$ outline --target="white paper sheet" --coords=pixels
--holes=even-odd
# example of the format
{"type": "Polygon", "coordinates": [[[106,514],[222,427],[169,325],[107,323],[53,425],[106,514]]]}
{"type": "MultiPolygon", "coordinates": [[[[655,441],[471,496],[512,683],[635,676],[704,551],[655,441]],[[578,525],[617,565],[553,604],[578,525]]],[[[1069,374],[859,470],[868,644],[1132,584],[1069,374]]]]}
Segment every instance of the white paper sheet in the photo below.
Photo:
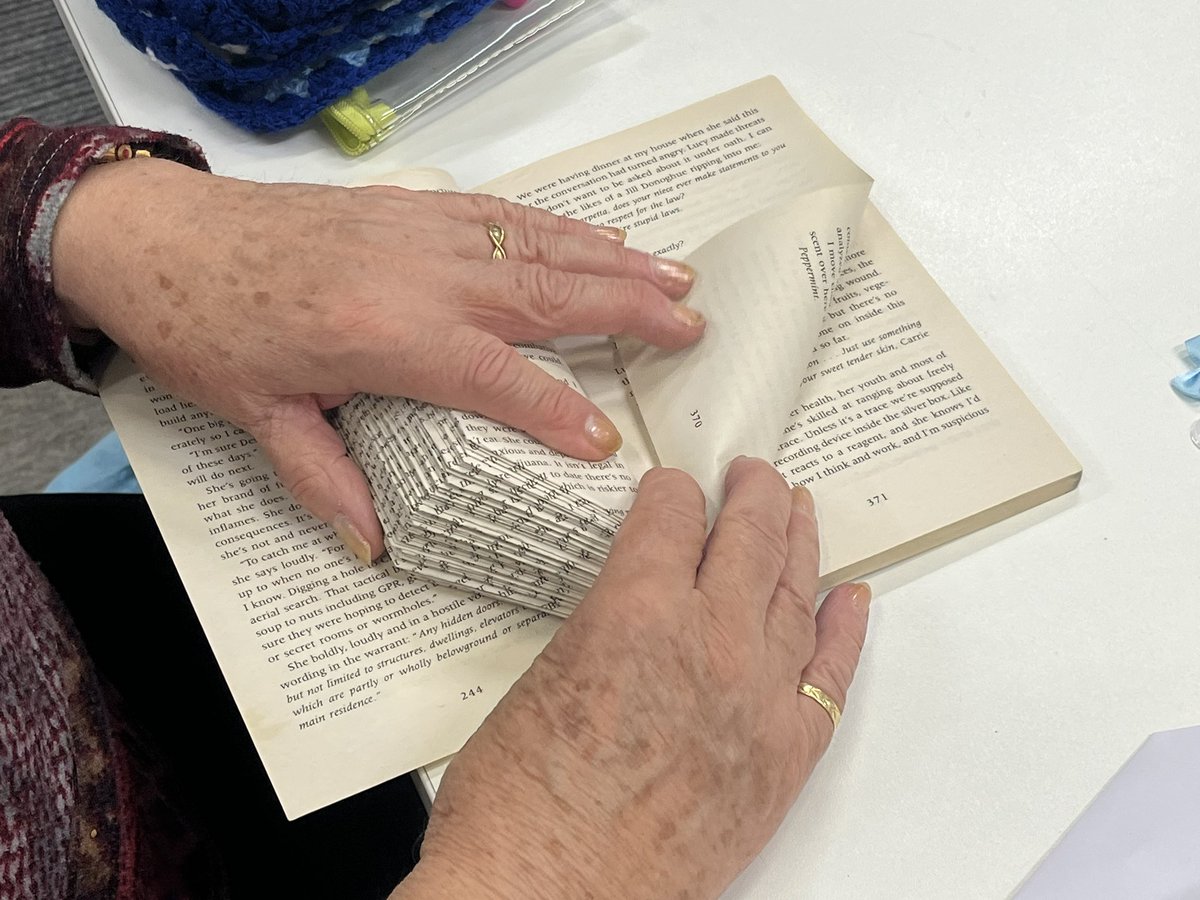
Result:
{"type": "Polygon", "coordinates": [[[1016,892],[1013,900],[1126,900],[1177,900],[1200,897],[1200,726],[1154,733],[1123,766],[1016,892]]]}

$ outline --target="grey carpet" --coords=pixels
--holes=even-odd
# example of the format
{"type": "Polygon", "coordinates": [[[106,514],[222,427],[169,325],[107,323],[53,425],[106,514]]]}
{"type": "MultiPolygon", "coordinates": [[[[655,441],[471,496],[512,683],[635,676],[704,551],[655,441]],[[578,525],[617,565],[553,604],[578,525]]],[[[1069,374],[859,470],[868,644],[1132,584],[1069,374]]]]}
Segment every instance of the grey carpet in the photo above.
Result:
{"type": "MultiPolygon", "coordinates": [[[[0,122],[16,115],[28,115],[53,124],[102,121],[102,113],[68,37],[59,20],[52,0],[0,0],[0,122]]],[[[51,478],[111,428],[98,400],[52,384],[44,384],[16,390],[0,390],[0,495],[39,490],[51,478]]]]}

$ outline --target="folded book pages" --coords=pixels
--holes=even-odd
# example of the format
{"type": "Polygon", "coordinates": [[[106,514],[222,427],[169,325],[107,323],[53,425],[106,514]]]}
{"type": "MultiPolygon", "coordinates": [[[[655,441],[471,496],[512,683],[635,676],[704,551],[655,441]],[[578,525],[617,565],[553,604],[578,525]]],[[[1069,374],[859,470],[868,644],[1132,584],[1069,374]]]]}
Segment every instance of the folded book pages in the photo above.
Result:
{"type": "MultiPolygon", "coordinates": [[[[578,604],[598,574],[619,524],[635,493],[637,484],[618,459],[591,465],[570,460],[520,432],[474,415],[405,399],[361,395],[339,409],[337,423],[351,453],[367,475],[385,535],[389,557],[396,569],[424,579],[501,600],[510,600],[564,616],[578,604]]],[[[521,348],[528,357],[563,375],[568,371],[553,350],[530,346],[521,348]]]]}

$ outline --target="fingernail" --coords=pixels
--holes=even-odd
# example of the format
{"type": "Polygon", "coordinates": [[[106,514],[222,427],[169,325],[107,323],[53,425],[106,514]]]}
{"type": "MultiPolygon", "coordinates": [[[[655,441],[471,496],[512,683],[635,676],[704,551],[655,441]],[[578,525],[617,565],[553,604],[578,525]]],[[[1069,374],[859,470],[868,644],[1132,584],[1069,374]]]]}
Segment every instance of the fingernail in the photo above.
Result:
{"type": "Polygon", "coordinates": [[[613,226],[594,226],[593,231],[594,235],[603,239],[619,243],[624,243],[627,238],[627,233],[625,229],[613,226]]]}
{"type": "Polygon", "coordinates": [[[795,485],[792,489],[793,496],[797,504],[802,511],[811,516],[815,511],[815,505],[813,496],[807,487],[802,485],[795,485]]]}
{"type": "Polygon", "coordinates": [[[852,585],[852,594],[851,598],[852,602],[857,609],[864,612],[868,610],[872,599],[872,592],[870,586],[865,583],[856,583],[852,585]]]}
{"type": "Polygon", "coordinates": [[[685,263],[673,260],[660,258],[654,258],[651,263],[654,276],[661,286],[666,288],[687,291],[695,281],[696,274],[694,269],[685,263]]]}
{"type": "Polygon", "coordinates": [[[676,319],[689,327],[699,327],[705,324],[706,320],[704,316],[700,312],[681,303],[677,303],[672,308],[672,314],[676,319]]]}
{"type": "Polygon", "coordinates": [[[615,452],[622,446],[623,440],[615,425],[606,417],[601,414],[593,414],[585,421],[585,432],[590,443],[599,450],[610,455],[615,452]]]}
{"type": "Polygon", "coordinates": [[[338,514],[333,521],[332,526],[338,536],[353,555],[366,565],[370,565],[373,560],[373,555],[369,544],[362,534],[344,514],[338,514]]]}

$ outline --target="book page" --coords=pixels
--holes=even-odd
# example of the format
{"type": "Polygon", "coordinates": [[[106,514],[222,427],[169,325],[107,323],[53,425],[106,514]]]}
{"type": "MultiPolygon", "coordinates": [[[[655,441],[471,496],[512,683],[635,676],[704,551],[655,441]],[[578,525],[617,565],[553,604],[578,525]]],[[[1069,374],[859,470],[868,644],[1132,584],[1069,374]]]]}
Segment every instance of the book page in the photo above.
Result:
{"type": "Polygon", "coordinates": [[[596,223],[624,227],[629,234],[629,245],[661,255],[683,258],[732,224],[785,200],[839,185],[869,184],[870,178],[840,151],[802,111],[777,78],[767,77],[716,96],[650,122],[525,167],[480,186],[477,190],[596,223]]]}
{"type": "Polygon", "coordinates": [[[385,562],[366,568],[349,554],[329,527],[306,514],[282,488],[256,442],[247,433],[159,389],[124,356],[117,357],[102,377],[101,394],[222,670],[288,817],[293,818],[457,751],[553,634],[556,620],[541,612],[471,595],[396,572],[385,562]]]}
{"type": "Polygon", "coordinates": [[[668,352],[631,339],[618,342],[626,374],[659,462],[692,473],[705,495],[711,521],[722,504],[726,464],[740,455],[771,457],[794,404],[795,388],[805,375],[809,354],[800,349],[813,347],[866,202],[870,182],[864,178],[860,183],[824,189],[779,203],[726,229],[689,256],[689,261],[702,275],[686,301],[705,315],[709,323],[703,340],[684,351],[668,352]]]}
{"type": "Polygon", "coordinates": [[[859,228],[857,246],[839,284],[775,458],[775,465],[790,482],[807,484],[818,502],[822,543],[822,584],[826,587],[858,577],[1033,506],[1075,487],[1082,471],[1078,462],[876,209],[869,204],[859,228]]]}
{"type": "MultiPolygon", "coordinates": [[[[867,573],[1063,493],[1079,482],[1080,465],[879,214],[869,203],[814,345],[798,332],[789,361],[778,346],[770,355],[789,377],[788,364],[803,363],[804,377],[769,388],[792,402],[775,458],[782,475],[811,487],[821,512],[823,582],[826,586],[867,573]]],[[[776,80],[764,78],[643,126],[564,153],[488,183],[483,190],[630,230],[629,244],[661,254],[686,255],[730,225],[781,202],[833,186],[860,184],[866,177],[815,127],[776,80]]],[[[671,406],[667,391],[662,404],[638,410],[628,375],[606,337],[564,345],[564,356],[586,390],[626,435],[625,465],[640,475],[636,462],[658,460],[662,432],[685,432],[693,407],[671,406]]],[[[720,454],[745,451],[715,443],[708,459],[698,441],[687,456],[672,448],[665,457],[709,480],[730,461],[720,454]]],[[[755,361],[769,345],[761,334],[741,331],[715,338],[730,345],[721,354],[755,361]]],[[[698,260],[698,291],[740,260],[721,255],[719,238],[698,260]]],[[[714,321],[698,347],[714,339],[726,317],[737,320],[736,308],[706,308],[714,321]]],[[[685,372],[690,349],[661,358],[656,377],[666,377],[673,357],[685,372]]],[[[773,238],[766,228],[758,241],[768,246],[773,238]]]]}

